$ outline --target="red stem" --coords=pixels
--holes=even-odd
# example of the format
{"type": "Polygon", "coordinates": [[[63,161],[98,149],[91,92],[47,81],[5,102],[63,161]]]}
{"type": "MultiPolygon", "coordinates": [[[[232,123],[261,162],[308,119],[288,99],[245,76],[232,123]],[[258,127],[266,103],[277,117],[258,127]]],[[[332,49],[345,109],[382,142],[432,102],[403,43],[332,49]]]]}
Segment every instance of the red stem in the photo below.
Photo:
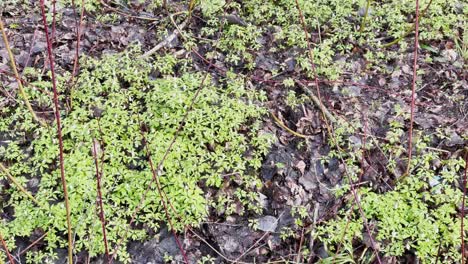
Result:
{"type": "MultiPolygon", "coordinates": [[[[183,257],[185,263],[189,263],[188,260],[187,256],[179,239],[175,231],[173,223],[169,213],[167,205],[164,197],[165,197],[169,201],[170,201],[165,194],[163,197],[163,190],[160,183],[158,178],[159,178],[153,164],[150,151],[149,146],[143,133],[142,131],[143,141],[145,145],[147,156],[150,166],[153,177],[155,180],[157,187],[159,196],[160,196],[164,209],[166,217],[169,223],[171,230],[172,233],[175,239],[177,245],[183,257]]],[[[159,170],[159,165],[158,167],[158,172],[159,170]]]]}
{"type": "Polygon", "coordinates": [[[28,251],[29,249],[41,241],[48,233],[49,232],[46,232],[37,239],[34,241],[27,247],[20,252],[19,251],[19,255],[21,255],[28,251]]]}
{"type": "MultiPolygon", "coordinates": [[[[298,0],[295,0],[297,9],[298,9],[301,23],[302,24],[306,39],[308,51],[309,51],[309,57],[316,88],[317,97],[322,105],[321,99],[318,78],[314,61],[314,55],[312,51],[311,45],[308,34],[307,27],[304,16],[300,7],[298,0]]],[[[347,168],[346,164],[342,158],[340,159],[344,165],[345,170],[351,190],[353,194],[355,201],[358,206],[360,213],[364,223],[365,227],[370,239],[371,245],[376,255],[378,263],[380,264],[381,262],[375,243],[373,238],[366,218],[363,210],[359,201],[359,198],[347,168]]],[[[331,130],[326,117],[323,117],[328,129],[331,130]]],[[[333,135],[333,133],[331,133],[336,146],[336,140],[333,135]]]]}
{"type": "Polygon", "coordinates": [[[38,31],[36,28],[35,31],[34,31],[30,46],[30,48],[29,50],[27,59],[24,65],[24,67],[20,76],[22,77],[24,74],[24,72],[27,67],[27,66],[29,63],[31,57],[32,51],[36,38],[36,36],[38,31]]]}
{"type": "MultiPolygon", "coordinates": [[[[203,88],[209,74],[208,70],[211,66],[215,67],[213,63],[213,58],[208,63],[209,65],[207,72],[204,76],[200,84],[200,85],[191,101],[191,103],[189,107],[185,113],[176,131],[172,140],[159,163],[147,188],[143,194],[139,203],[135,209],[129,224],[125,230],[124,235],[117,244],[112,254],[110,264],[112,262],[119,249],[120,245],[123,241],[127,235],[129,228],[133,222],[142,205],[146,198],[146,196],[151,187],[152,184],[155,180],[159,184],[157,180],[157,172],[161,171],[164,162],[171,150],[177,138],[185,123],[186,118],[191,111],[198,97],[200,92],[203,88]]],[[[173,206],[171,202],[162,188],[158,188],[160,196],[162,194],[168,202],[174,212],[177,216],[177,212],[173,206]]],[[[188,261],[185,255],[185,253],[181,247],[180,242],[178,242],[178,246],[184,256],[184,261],[188,264],[188,261]]],[[[218,39],[223,26],[224,26],[224,21],[220,26],[218,33],[218,39]]],[[[192,49],[192,52],[200,56],[200,58],[205,59],[194,49],[192,49]]],[[[228,0],[224,6],[227,6],[232,0],[228,0]]],[[[177,242],[178,241],[177,235],[176,237],[174,232],[173,234],[177,242]]],[[[165,211],[167,215],[167,208],[165,205],[165,211]]],[[[226,11],[224,8],[223,12],[225,15],[226,11]]],[[[149,160],[151,161],[150,166],[152,166],[152,162],[150,158],[149,160]]],[[[164,201],[164,198],[161,199],[164,201]]]]}
{"type": "Polygon", "coordinates": [[[462,198],[461,217],[461,225],[460,229],[461,235],[461,256],[462,260],[461,263],[464,264],[465,262],[465,251],[464,230],[464,226],[465,208],[466,190],[467,180],[468,160],[468,149],[466,149],[465,158],[465,167],[463,177],[463,188],[462,186],[463,194],[462,198]]]}
{"type": "Polygon", "coordinates": [[[143,204],[146,198],[147,193],[150,191],[152,183],[156,181],[158,176],[157,172],[161,171],[162,166],[164,162],[171,150],[176,140],[184,125],[188,115],[191,111],[197,98],[198,98],[200,92],[204,86],[204,84],[207,79],[208,74],[206,74],[202,80],[200,85],[191,101],[191,103],[188,109],[185,113],[171,141],[162,158],[158,164],[156,171],[155,169],[156,174],[153,174],[152,178],[133,213],[129,224],[125,231],[123,236],[117,244],[115,248],[111,257],[111,264],[115,257],[121,244],[127,235],[129,228],[134,221],[138,212],[140,211],[143,204]]]}
{"type": "Polygon", "coordinates": [[[15,263],[12,256],[11,255],[9,251],[5,241],[4,240],[2,235],[0,233],[0,240],[7,256],[10,262],[14,264],[15,263]]]}
{"type": "Polygon", "coordinates": [[[103,205],[101,187],[101,178],[103,171],[99,172],[99,165],[98,156],[99,154],[96,145],[96,139],[93,139],[93,154],[95,163],[96,177],[97,187],[98,199],[98,203],[100,208],[99,212],[99,216],[101,223],[103,235],[103,239],[104,243],[106,256],[109,263],[110,259],[107,237],[106,232],[106,228],[105,224],[106,222],[105,218],[105,214],[103,205]]]}
{"type": "MultiPolygon", "coordinates": [[[[314,82],[330,84],[335,84],[352,85],[371,90],[383,90],[386,94],[392,94],[381,88],[374,86],[362,84],[360,83],[341,80],[334,80],[336,81],[328,80],[321,80],[317,77],[314,81],[314,82]]],[[[197,51],[193,49],[193,53],[209,66],[210,66],[217,70],[217,72],[225,76],[226,72],[227,71],[218,66],[212,63],[197,51]]],[[[281,80],[266,79],[259,77],[255,76],[251,76],[252,80],[254,80],[261,83],[282,84],[284,82],[281,80]]],[[[298,81],[305,83],[310,83],[310,81],[302,79],[295,79],[298,81]]]]}
{"type": "Polygon", "coordinates": [[[52,32],[51,36],[52,40],[51,42],[53,43],[55,42],[56,30],[56,0],[52,0],[52,12],[53,16],[52,27],[52,32]]]}
{"type": "Polygon", "coordinates": [[[68,197],[67,185],[65,176],[64,163],[64,157],[63,142],[61,126],[60,108],[58,98],[58,93],[57,89],[55,73],[54,68],[54,64],[51,39],[49,38],[49,34],[47,25],[45,9],[44,0],[40,0],[41,11],[45,34],[46,36],[48,56],[50,65],[52,82],[53,90],[53,100],[55,109],[55,117],[57,124],[57,135],[59,143],[59,152],[60,172],[66,211],[66,216],[68,236],[68,262],[71,264],[73,263],[73,245],[72,230],[70,216],[70,209],[68,197]]]}
{"type": "MultiPolygon", "coordinates": [[[[353,200],[353,201],[352,205],[350,209],[350,213],[347,216],[347,220],[345,228],[341,238],[334,255],[332,263],[335,263],[336,256],[337,256],[340,250],[343,243],[344,238],[348,229],[349,225],[351,221],[351,216],[353,211],[356,204],[356,200],[353,200]]],[[[364,118],[364,129],[362,139],[363,145],[362,143],[362,147],[361,166],[365,165],[364,164],[365,156],[366,141],[367,135],[367,122],[364,118]]],[[[361,167],[361,169],[359,177],[357,183],[358,187],[362,179],[363,174],[364,175],[365,171],[363,167],[361,167]]]]}
{"type": "Polygon", "coordinates": [[[412,82],[411,105],[411,112],[409,132],[408,147],[408,160],[406,172],[406,177],[410,174],[412,154],[413,126],[414,119],[415,99],[415,94],[417,74],[418,47],[419,37],[419,0],[416,0],[416,6],[415,29],[414,49],[413,68],[413,78],[412,82]]]}
{"type": "MultiPolygon", "coordinates": [[[[84,0],[82,0],[82,5],[79,23],[77,20],[76,23],[77,24],[76,27],[77,27],[76,31],[77,39],[75,56],[74,60],[74,64],[71,78],[73,79],[76,74],[79,64],[79,50],[82,32],[82,26],[83,22],[84,14],[85,9],[84,0]]],[[[73,2],[74,5],[74,0],[72,0],[73,2]]]]}

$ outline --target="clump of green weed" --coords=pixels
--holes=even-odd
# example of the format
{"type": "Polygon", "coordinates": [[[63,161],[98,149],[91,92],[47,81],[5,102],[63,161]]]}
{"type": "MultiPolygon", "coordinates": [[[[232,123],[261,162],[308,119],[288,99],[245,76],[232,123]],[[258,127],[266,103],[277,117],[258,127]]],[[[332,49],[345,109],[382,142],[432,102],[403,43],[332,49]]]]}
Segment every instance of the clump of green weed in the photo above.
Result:
{"type": "MultiPolygon", "coordinates": [[[[356,252],[356,243],[365,243],[367,234],[360,208],[365,216],[367,222],[371,227],[376,244],[377,251],[388,256],[398,257],[410,253],[415,255],[424,263],[432,263],[438,260],[445,263],[455,263],[461,260],[460,247],[460,219],[458,212],[463,194],[460,189],[459,182],[465,163],[461,157],[444,158],[439,152],[427,147],[431,140],[431,136],[424,136],[422,132],[417,132],[415,143],[416,154],[413,158],[412,163],[414,170],[391,190],[384,193],[380,193],[369,187],[358,189],[360,207],[354,204],[354,198],[349,199],[346,205],[335,218],[318,227],[316,236],[323,244],[330,254],[346,255],[351,259],[360,259],[356,252]],[[335,252],[340,244],[340,252],[335,252]]],[[[402,125],[396,119],[391,122],[391,127],[387,134],[386,143],[380,146],[387,160],[387,170],[397,175],[397,164],[404,158],[405,152],[400,143],[403,136],[402,125]]],[[[342,190],[340,194],[347,192],[342,190]]],[[[368,251],[373,252],[370,247],[368,251]]]]}
{"type": "MultiPolygon", "coordinates": [[[[128,222],[153,176],[149,164],[145,146],[147,141],[153,163],[157,164],[163,157],[194,97],[199,94],[174,144],[158,174],[161,185],[176,212],[169,210],[176,230],[182,230],[185,225],[196,225],[204,219],[210,206],[259,211],[260,209],[257,191],[261,184],[255,174],[261,163],[262,156],[268,151],[271,137],[260,132],[261,117],[266,111],[259,104],[266,96],[245,87],[243,81],[230,74],[230,79],[219,80],[216,86],[209,76],[203,83],[204,74],[193,71],[188,60],[178,60],[170,55],[159,57],[153,62],[138,58],[140,53],[137,47],[126,52],[105,56],[101,59],[84,59],[83,68],[73,92],[72,111],[62,110],[65,159],[65,173],[68,185],[72,224],[75,238],[74,252],[87,251],[93,257],[104,252],[103,235],[98,214],[95,165],[92,148],[95,140],[100,147],[99,167],[102,172],[101,188],[106,218],[107,240],[114,247],[127,228],[129,232],[122,245],[131,240],[143,240],[152,229],[156,233],[162,224],[167,223],[160,195],[153,184],[131,227],[128,222]],[[232,190],[214,198],[206,197],[202,187],[220,189],[230,185],[232,190]]],[[[3,109],[0,134],[10,130],[12,142],[0,148],[0,160],[21,183],[40,180],[34,195],[44,206],[40,208],[25,198],[13,187],[6,191],[10,197],[3,201],[2,207],[9,207],[14,213],[12,218],[3,218],[0,231],[7,241],[10,250],[15,248],[15,237],[27,237],[40,230],[47,230],[46,244],[41,251],[28,252],[28,263],[39,263],[56,257],[56,248],[66,247],[66,219],[57,163],[58,150],[55,127],[40,127],[23,123],[30,118],[22,107],[3,109]]],[[[118,256],[124,262],[130,262],[128,253],[122,247],[118,256]]],[[[30,95],[33,101],[39,102],[45,99],[34,93],[30,95]]],[[[63,78],[59,90],[64,91],[67,78],[63,78]]],[[[222,213],[241,213],[237,209],[222,213]]],[[[36,84],[40,85],[44,81],[37,79],[36,84]]]]}

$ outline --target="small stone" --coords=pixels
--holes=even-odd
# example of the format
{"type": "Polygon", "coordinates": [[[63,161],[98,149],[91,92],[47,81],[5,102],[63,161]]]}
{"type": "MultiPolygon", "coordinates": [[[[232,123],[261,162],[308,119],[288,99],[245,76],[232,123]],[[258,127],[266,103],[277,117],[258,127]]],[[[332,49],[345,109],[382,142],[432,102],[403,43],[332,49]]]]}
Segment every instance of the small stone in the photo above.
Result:
{"type": "Polygon", "coordinates": [[[307,191],[310,191],[316,188],[317,186],[316,182],[314,181],[312,173],[308,172],[306,172],[304,176],[300,177],[298,181],[307,191]]]}
{"type": "Polygon", "coordinates": [[[447,143],[447,146],[452,147],[458,145],[463,145],[464,141],[456,132],[452,132],[450,136],[450,138],[447,143]]]}
{"type": "Polygon", "coordinates": [[[28,187],[31,189],[35,189],[38,188],[40,182],[38,178],[32,178],[28,183],[28,187]]]}
{"type": "Polygon", "coordinates": [[[440,177],[436,176],[432,178],[429,180],[429,184],[432,188],[433,187],[437,185],[440,184],[440,177]]]}
{"type": "Polygon", "coordinates": [[[261,193],[259,193],[259,200],[261,207],[265,209],[266,207],[267,209],[268,203],[268,197],[265,195],[261,193]]]}
{"type": "Polygon", "coordinates": [[[235,241],[237,240],[236,239],[232,237],[228,237],[228,238],[222,247],[226,252],[233,253],[231,252],[236,252],[239,247],[239,243],[235,241]]]}
{"type": "Polygon", "coordinates": [[[278,220],[275,217],[267,215],[259,219],[258,220],[258,229],[262,231],[269,232],[273,232],[275,231],[278,224],[278,220]]]}
{"type": "Polygon", "coordinates": [[[442,55],[447,61],[452,62],[456,61],[458,57],[456,50],[452,49],[447,49],[442,51],[442,55]]]}
{"type": "Polygon", "coordinates": [[[360,96],[361,94],[361,88],[357,86],[351,86],[347,87],[342,90],[342,94],[347,95],[353,97],[360,96]]]}
{"type": "Polygon", "coordinates": [[[362,144],[361,139],[355,136],[350,136],[349,139],[350,143],[351,143],[353,148],[356,149],[360,148],[362,144]]]}

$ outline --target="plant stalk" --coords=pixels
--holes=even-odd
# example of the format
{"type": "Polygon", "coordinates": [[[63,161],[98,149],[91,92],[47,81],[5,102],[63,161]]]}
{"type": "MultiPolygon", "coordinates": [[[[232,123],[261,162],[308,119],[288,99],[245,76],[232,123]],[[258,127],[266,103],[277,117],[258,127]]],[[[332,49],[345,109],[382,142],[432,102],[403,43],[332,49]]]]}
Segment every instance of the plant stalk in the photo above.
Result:
{"type": "Polygon", "coordinates": [[[32,115],[33,119],[41,125],[46,127],[46,123],[38,118],[33,109],[24,90],[24,88],[21,81],[21,78],[18,72],[13,54],[11,50],[4,26],[3,21],[0,16],[0,28],[5,45],[10,61],[11,67],[13,71],[18,84],[18,88],[21,96],[27,108],[32,115]]]}
{"type": "Polygon", "coordinates": [[[64,200],[66,211],[66,217],[68,237],[68,263],[73,264],[73,237],[71,222],[71,214],[68,195],[67,186],[65,175],[64,164],[64,154],[62,133],[61,129],[61,125],[60,108],[58,98],[58,93],[54,68],[54,60],[52,50],[52,45],[48,30],[46,17],[44,0],[40,0],[40,4],[44,28],[47,44],[47,48],[49,61],[50,65],[52,82],[53,90],[53,100],[55,108],[55,117],[57,124],[57,135],[59,143],[59,160],[61,179],[63,190],[64,200]]]}
{"type": "Polygon", "coordinates": [[[31,193],[26,190],[9,172],[7,168],[1,163],[0,164],[0,171],[2,171],[13,184],[27,197],[35,203],[35,204],[40,206],[39,202],[33,197],[31,193]]]}
{"type": "Polygon", "coordinates": [[[370,5],[372,0],[367,0],[365,11],[362,21],[361,21],[359,33],[362,34],[365,27],[365,26],[367,19],[369,11],[370,5]]]}

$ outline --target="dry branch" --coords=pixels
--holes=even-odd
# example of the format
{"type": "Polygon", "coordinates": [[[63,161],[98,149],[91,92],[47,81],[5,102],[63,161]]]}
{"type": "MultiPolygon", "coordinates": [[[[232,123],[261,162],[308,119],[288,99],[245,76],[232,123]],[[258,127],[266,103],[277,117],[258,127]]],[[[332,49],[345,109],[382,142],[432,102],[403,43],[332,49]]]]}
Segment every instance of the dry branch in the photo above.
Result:
{"type": "Polygon", "coordinates": [[[314,103],[321,111],[326,118],[332,123],[336,123],[336,119],[321,102],[318,98],[318,97],[314,95],[306,85],[299,81],[296,81],[296,82],[310,97],[314,103]]]}

